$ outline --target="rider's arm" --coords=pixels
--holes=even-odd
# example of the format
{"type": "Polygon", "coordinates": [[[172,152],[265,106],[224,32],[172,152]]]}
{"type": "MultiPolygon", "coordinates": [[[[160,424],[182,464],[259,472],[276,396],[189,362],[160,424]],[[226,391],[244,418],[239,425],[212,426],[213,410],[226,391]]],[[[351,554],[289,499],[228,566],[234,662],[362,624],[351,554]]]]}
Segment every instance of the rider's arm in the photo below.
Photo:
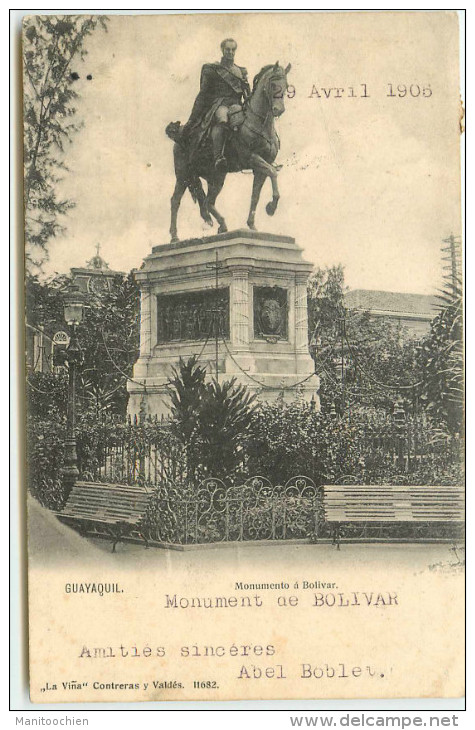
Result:
{"type": "Polygon", "coordinates": [[[188,123],[188,125],[193,125],[207,110],[210,81],[209,66],[205,65],[201,69],[200,84],[200,90],[196,97],[188,123]]]}
{"type": "Polygon", "coordinates": [[[248,78],[248,74],[247,69],[241,67],[241,71],[243,78],[242,87],[243,85],[243,91],[244,103],[245,103],[249,100],[251,93],[250,84],[249,86],[248,78]]]}
{"type": "Polygon", "coordinates": [[[200,94],[206,95],[213,91],[211,88],[213,76],[213,70],[209,64],[204,64],[201,71],[200,82],[200,94]]]}

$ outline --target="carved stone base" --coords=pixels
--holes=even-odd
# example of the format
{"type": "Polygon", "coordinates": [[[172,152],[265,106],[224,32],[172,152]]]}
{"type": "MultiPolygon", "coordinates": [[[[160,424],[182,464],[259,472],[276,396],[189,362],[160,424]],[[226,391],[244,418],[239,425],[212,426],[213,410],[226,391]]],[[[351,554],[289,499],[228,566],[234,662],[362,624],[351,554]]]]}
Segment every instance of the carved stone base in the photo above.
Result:
{"type": "Polygon", "coordinates": [[[306,283],[313,266],[302,258],[302,251],[291,237],[238,230],[219,235],[156,246],[135,275],[141,289],[141,329],[140,356],[134,368],[133,381],[129,381],[129,414],[138,414],[142,406],[149,414],[168,415],[167,381],[180,357],[187,359],[195,354],[208,371],[208,378],[216,377],[216,337],[219,380],[235,378],[268,403],[282,396],[287,402],[299,397],[314,401],[318,409],[319,378],[313,374],[313,363],[308,350],[308,335],[306,283]]]}

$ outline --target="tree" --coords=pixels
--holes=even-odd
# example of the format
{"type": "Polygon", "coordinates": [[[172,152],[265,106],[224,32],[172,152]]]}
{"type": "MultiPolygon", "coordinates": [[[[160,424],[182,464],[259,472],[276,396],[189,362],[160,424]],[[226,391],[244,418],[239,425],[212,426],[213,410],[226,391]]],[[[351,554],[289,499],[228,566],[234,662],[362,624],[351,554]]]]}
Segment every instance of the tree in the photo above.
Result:
{"type": "Polygon", "coordinates": [[[87,303],[84,320],[78,331],[79,340],[84,354],[84,359],[80,372],[83,387],[82,392],[83,399],[99,410],[125,415],[128,398],[127,381],[132,375],[133,366],[139,355],[139,318],[140,296],[133,274],[123,277],[117,274],[112,281],[110,289],[100,295],[91,296],[87,303]]]}
{"type": "Polygon", "coordinates": [[[243,384],[237,384],[235,377],[221,383],[214,380],[206,385],[199,419],[201,435],[205,450],[205,462],[209,474],[215,476],[221,474],[232,476],[243,464],[244,450],[247,444],[252,414],[256,407],[255,401],[256,397],[243,384]]]}
{"type": "Polygon", "coordinates": [[[58,199],[57,186],[63,172],[67,170],[65,162],[65,148],[82,125],[74,121],[76,110],[74,103],[78,96],[72,85],[80,77],[72,68],[73,62],[84,59],[87,52],[84,46],[86,40],[98,26],[106,30],[106,18],[102,16],[27,16],[24,21],[23,42],[24,95],[23,100],[24,122],[24,196],[26,261],[29,268],[39,267],[48,256],[47,248],[49,240],[65,230],[59,220],[74,204],[72,200],[58,199]]]}
{"type": "Polygon", "coordinates": [[[197,357],[193,356],[186,361],[180,358],[178,368],[172,368],[172,376],[168,381],[170,388],[169,395],[171,402],[171,412],[177,428],[185,444],[190,444],[197,430],[198,421],[205,385],[206,369],[198,365],[197,357]]]}
{"type": "Polygon", "coordinates": [[[343,267],[340,265],[323,269],[318,268],[310,278],[308,286],[308,303],[310,348],[321,380],[320,397],[323,409],[329,409],[333,403],[341,414],[347,408],[375,407],[390,411],[396,399],[403,397],[407,403],[415,404],[420,389],[421,375],[418,357],[420,346],[418,341],[408,338],[402,327],[385,319],[372,317],[369,312],[352,312],[345,309],[344,300],[345,288],[343,267]]]}
{"type": "Polygon", "coordinates": [[[344,267],[340,264],[335,266],[323,268],[317,267],[309,278],[307,286],[308,304],[309,338],[311,343],[317,344],[319,340],[329,341],[338,337],[338,319],[344,315],[344,295],[347,288],[344,284],[344,267]]]}
{"type": "Polygon", "coordinates": [[[186,450],[188,472],[194,478],[205,475],[223,478],[236,472],[243,460],[243,449],[248,438],[252,415],[255,408],[255,396],[250,394],[245,386],[237,384],[235,378],[221,383],[214,381],[205,383],[206,369],[199,366],[196,356],[186,361],[180,358],[179,364],[169,381],[174,431],[186,450]]]}
{"type": "Polygon", "coordinates": [[[463,357],[463,306],[461,282],[451,279],[440,296],[440,311],[432,322],[430,334],[423,342],[420,359],[423,376],[422,397],[425,407],[434,420],[451,435],[459,434],[463,424],[464,386],[463,357]]]}
{"type": "MultiPolygon", "coordinates": [[[[110,289],[100,295],[90,296],[85,303],[84,319],[78,329],[78,336],[84,359],[82,365],[78,368],[79,384],[78,391],[79,411],[92,408],[97,412],[107,412],[125,415],[128,396],[127,391],[127,378],[131,377],[133,366],[138,356],[139,340],[139,289],[131,273],[125,277],[118,275],[113,279],[110,289]]],[[[52,335],[59,329],[66,329],[63,311],[63,296],[72,283],[70,277],[63,275],[41,282],[37,276],[26,277],[26,301],[29,326],[43,328],[46,333],[52,335]]],[[[56,379],[45,373],[36,373],[34,378],[30,375],[30,403],[42,402],[47,407],[48,393],[54,398],[56,379]],[[33,395],[35,389],[44,393],[43,399],[33,395]]],[[[62,406],[65,411],[67,401],[63,401],[62,406]]]]}

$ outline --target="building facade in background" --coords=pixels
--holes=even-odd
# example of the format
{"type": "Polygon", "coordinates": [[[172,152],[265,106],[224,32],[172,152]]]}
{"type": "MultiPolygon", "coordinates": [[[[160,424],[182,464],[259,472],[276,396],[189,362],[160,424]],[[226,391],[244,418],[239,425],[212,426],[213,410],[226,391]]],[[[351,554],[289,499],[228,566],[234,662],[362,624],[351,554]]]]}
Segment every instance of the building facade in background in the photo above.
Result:
{"type": "Polygon", "coordinates": [[[345,293],[345,304],[346,308],[353,311],[368,312],[374,317],[383,317],[405,328],[409,336],[419,340],[429,333],[431,322],[438,312],[438,306],[437,297],[428,295],[409,293],[393,292],[377,290],[356,289],[345,293]]]}
{"type": "MultiPolygon", "coordinates": [[[[48,322],[34,327],[27,322],[26,329],[26,364],[28,372],[36,372],[53,373],[55,369],[53,362],[53,354],[55,346],[63,348],[69,343],[69,337],[67,333],[67,327],[64,321],[58,322],[48,322]]],[[[100,244],[96,245],[96,255],[86,262],[85,267],[71,267],[70,272],[72,282],[77,285],[82,292],[90,297],[100,296],[111,291],[114,279],[117,275],[124,277],[126,273],[112,270],[108,264],[100,255],[100,244]]]]}

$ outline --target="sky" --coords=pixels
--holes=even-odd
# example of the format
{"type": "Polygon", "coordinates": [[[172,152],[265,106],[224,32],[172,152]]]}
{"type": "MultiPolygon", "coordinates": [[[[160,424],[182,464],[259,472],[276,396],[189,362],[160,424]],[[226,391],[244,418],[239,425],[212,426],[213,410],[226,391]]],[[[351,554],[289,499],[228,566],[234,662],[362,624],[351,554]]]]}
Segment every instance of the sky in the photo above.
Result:
{"type": "MultiPolygon", "coordinates": [[[[198,89],[201,64],[219,60],[221,39],[232,36],[238,43],[236,62],[247,67],[250,79],[268,63],[293,64],[287,81],[295,87],[295,97],[286,99],[286,111],[276,123],[281,142],[279,183],[281,198],[275,217],[267,217],[264,204],[271,198],[270,181],[264,184],[255,224],[260,231],[294,236],[305,257],[317,267],[343,263],[349,287],[432,294],[441,284],[441,239],[460,234],[458,31],[456,13],[337,13],[260,15],[246,14],[175,16],[111,16],[108,33],[98,30],[87,42],[88,56],[77,64],[78,118],[85,122],[67,152],[68,174],[61,183],[59,192],[77,203],[66,219],[67,233],[52,243],[46,273],[69,271],[70,266],[81,266],[94,255],[97,242],[112,270],[138,268],[153,246],[169,242],[170,197],[174,188],[173,145],[164,132],[168,121],[187,120],[198,89]]],[[[253,175],[240,172],[229,176],[217,204],[230,230],[246,226],[253,175]]],[[[202,223],[198,209],[186,193],[178,216],[180,239],[216,233],[202,223]]]]}

